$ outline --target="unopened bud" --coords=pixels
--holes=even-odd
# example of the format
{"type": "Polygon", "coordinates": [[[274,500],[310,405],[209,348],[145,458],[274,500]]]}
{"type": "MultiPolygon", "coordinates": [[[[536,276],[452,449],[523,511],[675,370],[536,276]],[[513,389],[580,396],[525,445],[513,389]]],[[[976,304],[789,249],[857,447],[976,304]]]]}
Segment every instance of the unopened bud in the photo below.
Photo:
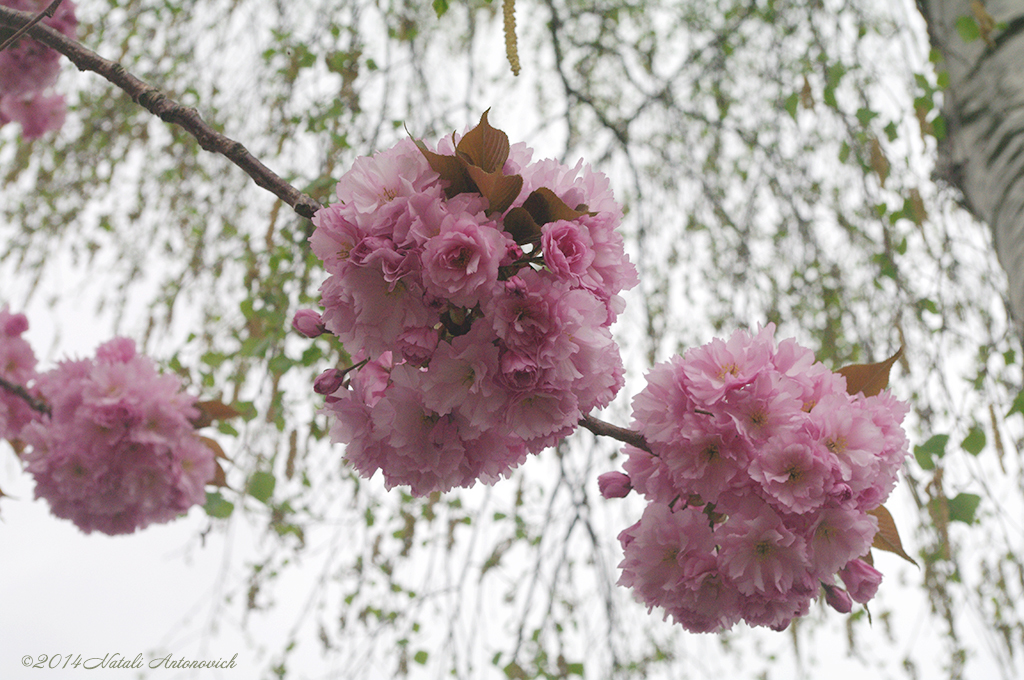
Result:
{"type": "Polygon", "coordinates": [[[625,497],[632,489],[630,478],[626,474],[615,471],[602,474],[598,478],[599,491],[605,499],[625,497]]]}
{"type": "Polygon", "coordinates": [[[292,324],[293,328],[303,335],[309,338],[315,338],[327,331],[320,315],[316,312],[310,309],[302,309],[297,311],[293,319],[292,324]]]}
{"type": "Polygon", "coordinates": [[[852,599],[846,591],[838,587],[822,583],[825,593],[826,603],[840,613],[847,614],[852,610],[852,599]]]}
{"type": "Polygon", "coordinates": [[[337,391],[342,385],[345,376],[345,372],[338,369],[328,369],[319,375],[314,381],[314,391],[319,394],[324,395],[330,395],[337,391]]]}

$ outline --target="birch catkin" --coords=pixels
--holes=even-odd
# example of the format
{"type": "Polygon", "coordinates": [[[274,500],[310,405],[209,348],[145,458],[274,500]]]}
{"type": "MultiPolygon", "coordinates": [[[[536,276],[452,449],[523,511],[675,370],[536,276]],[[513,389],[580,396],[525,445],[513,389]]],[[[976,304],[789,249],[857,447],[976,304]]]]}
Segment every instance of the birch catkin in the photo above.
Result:
{"type": "Polygon", "coordinates": [[[503,0],[503,8],[504,30],[507,58],[514,76],[518,76],[520,68],[517,46],[517,40],[515,30],[515,19],[514,14],[515,0],[503,0]]]}

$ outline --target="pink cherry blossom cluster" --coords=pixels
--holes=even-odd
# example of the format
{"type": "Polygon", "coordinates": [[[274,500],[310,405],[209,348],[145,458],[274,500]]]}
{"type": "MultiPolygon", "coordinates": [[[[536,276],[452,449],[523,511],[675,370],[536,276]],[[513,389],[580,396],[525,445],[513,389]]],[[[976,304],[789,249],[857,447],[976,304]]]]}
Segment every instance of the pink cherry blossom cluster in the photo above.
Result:
{"type": "MultiPolygon", "coordinates": [[[[28,319],[23,313],[11,314],[6,305],[0,309],[0,379],[6,382],[8,388],[28,387],[35,376],[36,358],[30,344],[21,336],[28,328],[28,319]]],[[[23,427],[31,421],[36,413],[24,398],[15,394],[8,389],[0,388],[0,439],[17,439],[23,427]]]]}
{"type": "MultiPolygon", "coordinates": [[[[347,375],[332,369],[319,378],[314,389],[327,396],[325,411],[334,417],[332,440],[346,444],[346,458],[365,477],[381,469],[387,486],[408,485],[416,496],[502,477],[527,457],[571,433],[584,413],[607,405],[623,384],[623,366],[609,327],[624,306],[619,293],[638,281],[616,228],[622,216],[605,177],[581,163],[572,169],[550,159],[531,163],[532,149],[516,143],[485,180],[520,186],[497,211],[480,191],[453,192],[413,141],[407,140],[371,158],[360,158],[337,185],[338,202],[317,212],[311,245],[330,275],[321,288],[322,318],[308,311],[295,319],[295,327],[310,337],[326,329],[340,339],[348,353],[365,364],[347,375]],[[561,210],[559,219],[542,219],[531,233],[509,229],[509,215],[530,201],[534,215],[561,210]]],[[[454,161],[455,139],[441,141],[438,151],[454,161]]]]}
{"type": "Polygon", "coordinates": [[[864,603],[873,597],[882,576],[861,558],[868,553],[879,524],[871,512],[888,497],[909,447],[901,423],[908,409],[884,390],[876,396],[848,395],[845,377],[815,362],[813,354],[790,339],[775,343],[772,324],[753,335],[738,330],[727,342],[719,339],[651,369],[646,388],[633,399],[634,427],[644,435],[650,451],[627,445],[626,473],[603,474],[600,489],[606,497],[622,497],[633,488],[649,501],[641,519],[618,536],[625,553],[619,584],[632,588],[635,598],[694,632],[722,631],[740,620],[780,630],[805,612],[824,586],[827,601],[841,611],[850,612],[851,599],[864,603]],[[848,590],[834,585],[837,572],[848,590]]]}
{"type": "Polygon", "coordinates": [[[36,482],[35,497],[47,499],[54,515],[71,520],[84,532],[99,531],[109,534],[131,533],[150,524],[171,521],[193,505],[206,503],[204,485],[214,477],[214,453],[196,435],[191,421],[199,415],[194,398],[182,392],[178,377],[159,373],[151,359],[137,354],[133,340],[116,338],[100,346],[95,359],[62,362],[53,370],[37,375],[32,390],[48,407],[49,414],[38,413],[19,433],[26,447],[21,455],[36,482]]]}
{"type": "MultiPolygon", "coordinates": [[[[15,44],[0,52],[0,127],[14,120],[21,124],[23,138],[34,139],[51,130],[57,130],[64,124],[66,105],[63,95],[47,92],[56,81],[59,70],[60,53],[24,36],[15,44]]],[[[52,17],[45,18],[42,22],[71,38],[76,37],[77,21],[73,0],[64,0],[52,17]]],[[[0,4],[18,10],[36,14],[47,8],[51,0],[0,0],[0,4]]]]}

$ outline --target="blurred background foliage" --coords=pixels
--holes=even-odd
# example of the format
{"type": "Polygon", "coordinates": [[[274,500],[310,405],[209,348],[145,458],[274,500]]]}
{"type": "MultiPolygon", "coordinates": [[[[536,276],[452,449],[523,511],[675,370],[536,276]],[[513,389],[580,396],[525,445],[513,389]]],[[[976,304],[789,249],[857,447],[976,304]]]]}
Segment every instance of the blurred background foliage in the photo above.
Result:
{"type": "Polygon", "coordinates": [[[323,677],[694,677],[789,678],[836,666],[884,677],[1020,677],[1024,652],[1024,493],[1020,341],[1007,320],[1004,277],[996,264],[987,229],[959,210],[956,191],[932,180],[936,144],[946,133],[939,111],[945,77],[913,5],[872,0],[630,0],[517,0],[516,9],[521,76],[513,77],[504,58],[501,3],[482,0],[423,3],[406,0],[108,0],[79,3],[80,41],[189,107],[320,203],[332,201],[334,184],[356,157],[382,150],[408,134],[431,140],[469,126],[490,106],[492,122],[545,157],[587,161],[609,175],[626,211],[623,232],[642,279],[616,332],[628,369],[627,388],[603,417],[624,426],[650,365],[731,330],[774,321],[780,337],[795,336],[829,366],[879,360],[907,346],[890,387],[914,406],[908,424],[914,452],[890,507],[920,570],[880,557],[886,580],[872,610],[843,617],[819,608],[785,634],[740,628],[721,636],[692,636],[649,614],[615,587],[619,531],[639,518],[639,505],[600,499],[595,477],[617,465],[617,447],[582,431],[496,485],[421,499],[354,476],[330,441],[310,382],[320,371],[349,361],[343,348],[323,337],[310,342],[289,330],[295,310],[315,305],[323,273],[304,242],[313,228],[224,159],[204,152],[189,135],[154,118],[104,80],[66,68],[59,83],[72,108],[61,132],[27,144],[10,125],[0,131],[0,270],[11,306],[45,295],[58,318],[62,298],[40,283],[57,276],[65,290],[89,291],[97,318],[135,339],[203,396],[237,404],[244,417],[220,426],[231,488],[209,496],[210,532],[226,532],[234,521],[267,527],[259,558],[231,568],[215,610],[228,619],[276,618],[288,633],[263,647],[267,677],[292,677],[297,657],[317,654],[323,677]],[[294,573],[303,574],[297,592],[280,585],[294,573]]]}

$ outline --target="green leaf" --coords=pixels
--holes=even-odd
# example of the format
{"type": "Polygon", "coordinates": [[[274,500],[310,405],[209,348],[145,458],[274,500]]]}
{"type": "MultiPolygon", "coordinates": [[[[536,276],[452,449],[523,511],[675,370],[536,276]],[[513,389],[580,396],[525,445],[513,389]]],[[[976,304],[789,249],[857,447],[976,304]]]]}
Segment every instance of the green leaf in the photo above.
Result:
{"type": "Polygon", "coordinates": [[[955,27],[961,38],[966,43],[971,43],[981,37],[981,31],[977,22],[973,17],[964,15],[958,18],[955,23],[955,27]]]}
{"type": "Polygon", "coordinates": [[[1010,410],[1006,413],[1007,418],[1015,413],[1020,413],[1024,416],[1024,389],[1016,396],[1010,410]]]}
{"type": "Polygon", "coordinates": [[[799,103],[799,93],[794,92],[785,100],[784,105],[785,110],[789,113],[792,118],[796,119],[797,108],[799,103]]]}
{"type": "Polygon", "coordinates": [[[961,447],[969,453],[975,456],[979,455],[984,448],[986,443],[986,436],[984,430],[976,426],[972,426],[969,430],[967,435],[961,443],[961,447]]]}
{"type": "Polygon", "coordinates": [[[447,0],[433,0],[432,5],[439,19],[442,16],[448,11],[450,4],[447,0]]]}
{"type": "Polygon", "coordinates": [[[968,524],[974,523],[976,511],[980,503],[981,498],[977,494],[961,493],[948,501],[949,517],[951,521],[959,521],[968,524]]]}
{"type": "Polygon", "coordinates": [[[413,660],[417,663],[421,665],[425,664],[429,656],[428,652],[424,650],[419,650],[414,654],[413,660]]]}
{"type": "Polygon", "coordinates": [[[519,680],[526,680],[528,676],[521,666],[514,661],[505,666],[503,670],[507,678],[519,680]]]}
{"type": "Polygon", "coordinates": [[[205,512],[211,517],[221,519],[225,519],[231,515],[234,508],[234,504],[227,500],[218,492],[206,492],[207,499],[204,508],[205,512]]]}
{"type": "Polygon", "coordinates": [[[926,470],[930,470],[934,469],[935,465],[933,457],[943,458],[945,452],[945,448],[949,439],[949,435],[940,434],[933,436],[923,444],[914,447],[914,452],[915,458],[920,466],[926,470]]]}
{"type": "Polygon", "coordinates": [[[272,473],[264,471],[257,471],[251,476],[247,485],[247,491],[252,497],[261,502],[265,503],[269,500],[273,493],[276,482],[276,480],[272,473]]]}

